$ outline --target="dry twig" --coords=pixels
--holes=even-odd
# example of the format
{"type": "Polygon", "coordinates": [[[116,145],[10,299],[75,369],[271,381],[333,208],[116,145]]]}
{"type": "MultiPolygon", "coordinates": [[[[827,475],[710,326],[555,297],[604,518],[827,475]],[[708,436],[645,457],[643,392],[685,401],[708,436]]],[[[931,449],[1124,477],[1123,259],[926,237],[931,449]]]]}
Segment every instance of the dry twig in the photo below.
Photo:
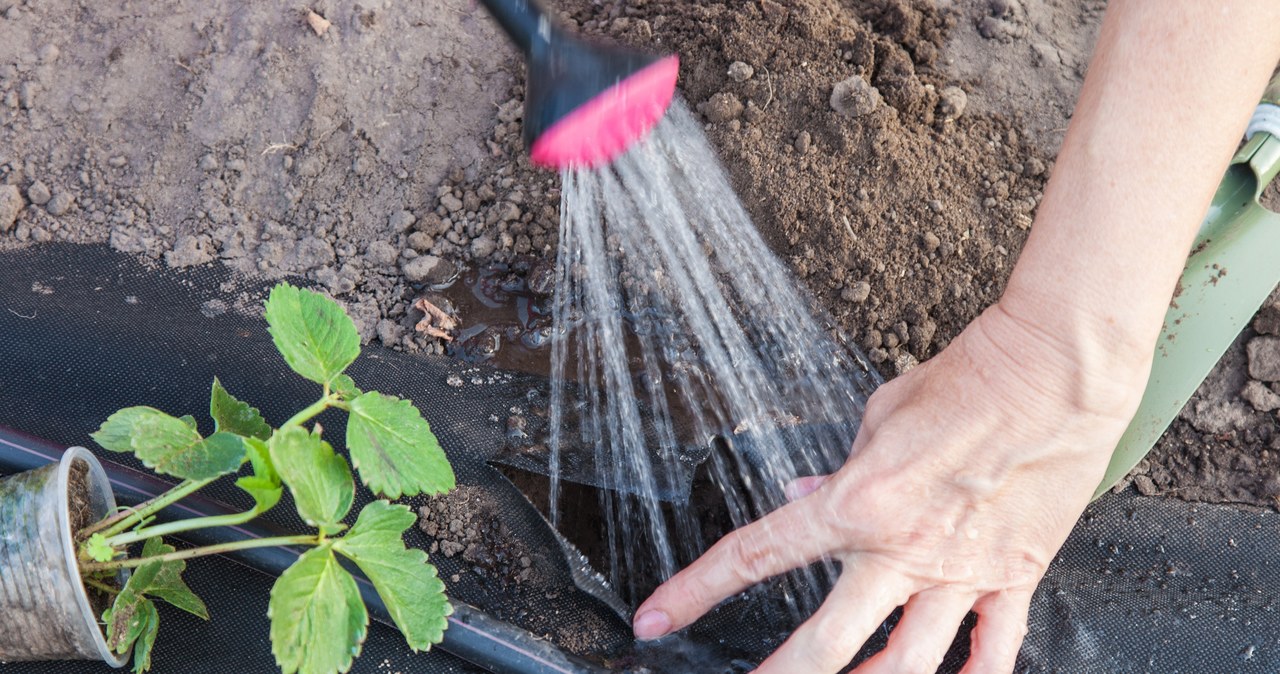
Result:
{"type": "Polygon", "coordinates": [[[450,341],[454,340],[451,331],[456,329],[458,325],[456,320],[444,311],[424,298],[420,298],[413,304],[413,308],[420,310],[424,313],[424,318],[415,325],[415,331],[450,341]]]}

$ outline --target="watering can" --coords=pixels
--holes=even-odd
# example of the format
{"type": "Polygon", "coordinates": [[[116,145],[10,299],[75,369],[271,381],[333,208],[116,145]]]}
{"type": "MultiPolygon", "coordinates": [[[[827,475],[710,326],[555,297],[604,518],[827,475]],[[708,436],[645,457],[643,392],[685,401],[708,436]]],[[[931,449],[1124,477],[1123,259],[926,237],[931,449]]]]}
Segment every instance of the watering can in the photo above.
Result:
{"type": "Polygon", "coordinates": [[[1265,188],[1280,172],[1280,74],[1272,80],[1249,125],[1247,142],[1235,155],[1218,189],[1200,229],[1164,321],[1148,384],[1136,415],[1119,442],[1095,498],[1111,488],[1145,457],[1197,388],[1280,281],[1280,215],[1267,210],[1258,202],[1265,188]]]}
{"type": "Polygon", "coordinates": [[[524,55],[528,66],[524,118],[524,138],[534,164],[557,169],[572,167],[591,167],[606,164],[644,137],[664,115],[674,95],[679,63],[676,55],[657,56],[617,46],[587,43],[554,24],[543,9],[531,0],[480,0],[524,55]]]}

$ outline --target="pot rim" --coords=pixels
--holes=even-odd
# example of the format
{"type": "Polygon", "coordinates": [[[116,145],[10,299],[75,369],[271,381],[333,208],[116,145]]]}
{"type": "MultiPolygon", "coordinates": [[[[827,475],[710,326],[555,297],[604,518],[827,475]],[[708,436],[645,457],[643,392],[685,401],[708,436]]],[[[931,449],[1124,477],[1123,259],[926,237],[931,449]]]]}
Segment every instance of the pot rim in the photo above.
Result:
{"type": "Polygon", "coordinates": [[[82,617],[93,629],[95,647],[103,660],[112,667],[119,668],[125,665],[131,653],[115,654],[107,645],[104,632],[89,602],[88,595],[80,574],[69,509],[69,493],[71,468],[78,459],[86,462],[89,471],[88,488],[92,491],[96,490],[104,497],[109,513],[115,509],[116,505],[108,476],[94,454],[82,446],[73,446],[66,450],[59,461],[57,473],[57,488],[62,497],[58,501],[57,519],[59,524],[65,561],[69,575],[77,585],[76,598],[82,617]]]}

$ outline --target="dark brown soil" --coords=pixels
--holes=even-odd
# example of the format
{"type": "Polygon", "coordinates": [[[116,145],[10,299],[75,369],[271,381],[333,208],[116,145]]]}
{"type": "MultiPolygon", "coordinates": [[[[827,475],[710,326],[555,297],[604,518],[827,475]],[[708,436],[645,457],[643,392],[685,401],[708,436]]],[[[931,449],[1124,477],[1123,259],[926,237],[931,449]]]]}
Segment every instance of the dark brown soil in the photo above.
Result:
{"type": "MultiPolygon", "coordinates": [[[[1092,31],[1102,7],[1098,2],[1071,12],[1052,3],[1038,9],[1021,2],[975,3],[977,17],[955,7],[949,12],[926,0],[687,3],[670,0],[615,4],[571,0],[564,5],[584,31],[645,44],[673,45],[683,57],[681,89],[708,121],[706,128],[747,207],[774,251],[785,258],[824,308],[890,377],[937,352],[1000,294],[1024,241],[1053,161],[1037,151],[1045,141],[1022,137],[1027,125],[1016,109],[955,117],[953,82],[939,61],[959,23],[973,21],[988,43],[1028,38],[1027,11],[1053,15],[1054,23],[1076,17],[1083,35],[1092,31]],[[833,89],[852,76],[856,92],[875,87],[881,102],[870,112],[853,118],[834,109],[833,89]]],[[[1247,330],[1148,458],[1132,475],[1142,493],[1278,507],[1280,495],[1280,421],[1268,402],[1256,402],[1258,385],[1280,390],[1280,384],[1251,379],[1244,345],[1263,329],[1247,330]],[[1252,380],[1253,402],[1242,391],[1252,380]]],[[[1057,57],[1083,75],[1082,55],[1059,43],[1057,57]]],[[[1053,49],[1033,43],[1036,62],[1053,49]]],[[[1280,203],[1274,184],[1263,203],[1280,203]]],[[[1280,298],[1273,296],[1268,305],[1280,312],[1280,298]]],[[[961,82],[965,89],[990,84],[961,82]]]]}
{"type": "MultiPolygon", "coordinates": [[[[91,505],[89,471],[88,465],[83,461],[75,461],[71,466],[68,483],[68,511],[73,541],[77,539],[76,534],[97,521],[91,505]]],[[[111,606],[113,599],[110,595],[98,589],[86,586],[86,592],[94,615],[101,616],[104,611],[111,606]]],[[[104,577],[101,581],[113,586],[116,585],[114,577],[104,577]]]]}
{"type": "MultiPolygon", "coordinates": [[[[1021,138],[1016,120],[997,115],[957,115],[956,94],[937,61],[955,17],[926,2],[841,3],[834,0],[690,3],[666,0],[622,4],[569,0],[560,4],[563,19],[583,32],[648,47],[672,45],[682,57],[681,90],[708,121],[707,130],[752,216],[774,251],[788,261],[817,300],[889,375],[937,352],[999,294],[1023,243],[1050,164],[1021,138]],[[854,119],[832,108],[834,85],[856,77],[877,90],[882,101],[870,112],[854,119]],[[734,62],[745,62],[752,75],[740,81],[743,66],[728,74],[734,62]]],[[[525,161],[516,124],[499,123],[494,136],[494,155],[509,159],[515,185],[538,185],[529,193],[544,196],[530,207],[529,194],[518,188],[526,217],[555,208],[559,192],[525,161]]],[[[494,177],[467,181],[460,170],[441,192],[454,199],[493,191],[494,177]]],[[[552,243],[544,217],[530,224],[537,243],[552,243]]],[[[520,222],[511,231],[526,232],[520,222]]]]}
{"type": "MultiPolygon", "coordinates": [[[[434,540],[429,549],[429,554],[452,558],[459,556],[468,565],[469,571],[483,581],[495,583],[504,590],[512,589],[529,581],[534,573],[533,558],[521,539],[513,535],[490,506],[482,491],[476,487],[461,486],[449,493],[435,498],[419,508],[419,528],[434,540]]],[[[451,580],[458,583],[460,577],[456,575],[451,580]]]]}
{"type": "MultiPolygon", "coordinates": [[[[938,57],[954,17],[923,1],[844,3],[831,0],[696,3],[654,0],[637,7],[630,5],[609,25],[608,34],[642,40],[651,31],[657,44],[678,46],[685,65],[680,83],[689,101],[715,120],[706,127],[747,206],[774,251],[790,262],[809,290],[885,371],[932,355],[998,296],[1022,244],[1047,171],[1047,162],[1024,144],[1012,120],[994,116],[945,117],[940,92],[953,84],[939,71],[938,57]],[[883,102],[863,116],[849,117],[832,108],[834,85],[855,77],[878,90],[883,102]],[[742,113],[727,119],[707,103],[730,97],[742,103],[742,113]],[[736,60],[754,69],[752,77],[740,82],[726,74],[736,60]]],[[[602,19],[597,5],[577,1],[574,17],[586,26],[602,19]]]]}
{"type": "Polygon", "coordinates": [[[464,485],[444,495],[424,500],[417,508],[419,516],[418,527],[433,541],[428,550],[440,568],[460,569],[444,578],[447,588],[461,584],[478,584],[491,601],[485,605],[486,612],[501,620],[512,622],[579,655],[598,653],[610,626],[589,622],[600,618],[593,613],[587,624],[567,624],[555,608],[545,611],[534,610],[537,604],[558,599],[564,588],[551,580],[545,570],[549,560],[560,558],[560,550],[534,549],[510,530],[483,489],[464,485]]]}
{"type": "Polygon", "coordinates": [[[76,461],[72,464],[69,474],[67,499],[71,530],[74,538],[74,534],[94,523],[95,519],[90,500],[88,466],[82,461],[76,461]]]}

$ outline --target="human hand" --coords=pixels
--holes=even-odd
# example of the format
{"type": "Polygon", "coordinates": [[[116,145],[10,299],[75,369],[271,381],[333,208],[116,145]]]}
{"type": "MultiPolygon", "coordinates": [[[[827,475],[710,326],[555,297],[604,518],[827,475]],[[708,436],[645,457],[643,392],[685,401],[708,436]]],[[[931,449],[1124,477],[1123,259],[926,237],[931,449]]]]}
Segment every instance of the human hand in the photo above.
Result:
{"type": "Polygon", "coordinates": [[[1140,400],[1147,367],[1126,368],[1126,372],[1103,371],[1095,352],[1042,330],[998,304],[979,317],[939,355],[880,388],[870,399],[850,460],[833,476],[799,479],[789,487],[794,502],[722,539],[697,561],[664,584],[638,609],[634,627],[638,639],[654,638],[689,625],[722,600],[766,578],[825,557],[841,562],[841,576],[824,604],[756,671],[781,674],[837,672],[848,664],[871,634],[898,605],[905,610],[885,649],[859,666],[855,674],[935,672],[969,610],[979,615],[965,674],[1011,672],[1026,629],[1026,616],[1033,591],[1099,483],[1111,453],[1140,400]]]}

